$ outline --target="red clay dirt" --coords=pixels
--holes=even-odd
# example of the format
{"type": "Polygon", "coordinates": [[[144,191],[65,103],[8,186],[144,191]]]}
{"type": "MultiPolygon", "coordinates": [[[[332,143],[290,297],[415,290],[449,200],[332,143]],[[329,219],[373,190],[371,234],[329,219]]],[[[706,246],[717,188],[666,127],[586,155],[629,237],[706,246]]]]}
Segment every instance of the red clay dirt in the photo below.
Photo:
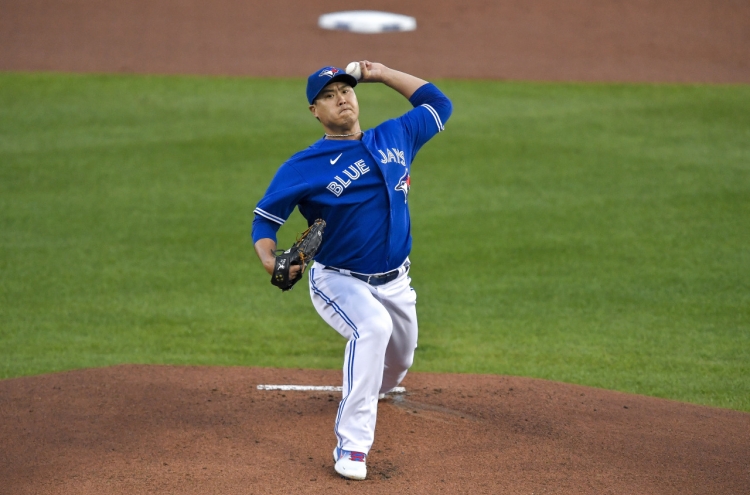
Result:
{"type": "Polygon", "coordinates": [[[407,393],[380,402],[376,440],[370,455],[368,479],[360,483],[339,478],[333,470],[334,422],[339,393],[260,391],[257,384],[337,385],[341,372],[247,368],[147,366],[125,365],[0,381],[0,493],[9,495],[38,494],[74,495],[162,493],[197,494],[303,494],[307,493],[434,494],[747,494],[750,487],[750,414],[548,381],[502,376],[413,373],[404,380],[407,393]]]}
{"type": "MultiPolygon", "coordinates": [[[[546,381],[498,376],[411,374],[405,380],[408,393],[380,403],[377,433],[366,482],[348,482],[336,476],[332,467],[333,425],[339,394],[258,391],[257,383],[339,384],[341,372],[237,368],[147,366],[129,365],[0,381],[0,494],[290,494],[294,493],[597,494],[750,494],[750,414],[546,381]]],[[[0,0],[0,70],[33,70],[202,74],[301,77],[324,65],[368,58],[429,78],[442,77],[536,80],[750,83],[750,3],[745,0],[555,0],[397,1],[343,2],[199,0],[0,0]],[[318,30],[316,20],[321,13],[363,8],[415,15],[419,28],[413,33],[360,35],[318,30]]]]}
{"type": "Polygon", "coordinates": [[[602,81],[750,83],[750,3],[746,0],[385,0],[270,1],[250,0],[0,0],[0,70],[40,70],[102,72],[175,73],[302,77],[327,64],[344,65],[352,60],[368,59],[430,78],[442,77],[566,81],[602,81]],[[412,15],[418,20],[415,32],[366,35],[320,30],[316,21],[322,13],[356,9],[382,10],[412,15]]]}

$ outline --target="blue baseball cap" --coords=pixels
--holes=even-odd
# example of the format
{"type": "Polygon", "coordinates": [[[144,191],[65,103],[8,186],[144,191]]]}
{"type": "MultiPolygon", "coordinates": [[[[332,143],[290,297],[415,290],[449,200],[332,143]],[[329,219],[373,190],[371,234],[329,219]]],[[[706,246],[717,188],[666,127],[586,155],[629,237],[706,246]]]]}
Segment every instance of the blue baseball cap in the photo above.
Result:
{"type": "Polygon", "coordinates": [[[346,73],[345,70],[333,66],[329,66],[318,70],[309,76],[306,91],[309,104],[312,105],[315,99],[325,86],[336,81],[342,81],[354,88],[357,84],[357,79],[351,75],[346,73]]]}

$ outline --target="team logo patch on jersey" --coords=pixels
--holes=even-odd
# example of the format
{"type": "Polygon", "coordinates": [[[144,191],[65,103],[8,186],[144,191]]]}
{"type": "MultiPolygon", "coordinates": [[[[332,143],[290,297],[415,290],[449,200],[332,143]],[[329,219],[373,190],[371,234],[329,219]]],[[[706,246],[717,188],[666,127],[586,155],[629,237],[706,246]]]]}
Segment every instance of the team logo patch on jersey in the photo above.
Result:
{"type": "Polygon", "coordinates": [[[405,197],[405,203],[407,202],[409,190],[410,190],[410,176],[407,169],[399,181],[399,182],[395,188],[396,191],[400,191],[404,193],[405,197]]]}
{"type": "Polygon", "coordinates": [[[327,76],[330,78],[334,77],[334,76],[340,72],[340,70],[334,67],[328,67],[319,73],[319,77],[327,76]]]}

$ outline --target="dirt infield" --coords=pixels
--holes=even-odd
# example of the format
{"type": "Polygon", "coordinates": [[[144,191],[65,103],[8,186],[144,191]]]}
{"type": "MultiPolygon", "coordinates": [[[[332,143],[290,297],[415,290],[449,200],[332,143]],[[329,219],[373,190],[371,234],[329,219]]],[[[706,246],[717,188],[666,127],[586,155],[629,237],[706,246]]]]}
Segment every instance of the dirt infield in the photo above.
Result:
{"type": "Polygon", "coordinates": [[[238,0],[66,0],[0,0],[0,70],[36,70],[216,74],[267,76],[305,76],[321,66],[368,58],[427,77],[478,78],[531,80],[750,83],[750,3],[746,0],[501,0],[372,0],[365,2],[330,0],[325,2],[238,0]],[[323,13],[361,8],[397,12],[417,17],[418,28],[415,32],[383,35],[362,35],[318,30],[317,19],[323,13]]]}
{"type": "Polygon", "coordinates": [[[338,403],[338,393],[258,391],[257,384],[338,384],[340,372],[328,371],[130,365],[0,381],[0,494],[76,494],[80,495],[159,493],[202,494],[393,493],[444,494],[581,494],[746,494],[750,485],[750,414],[540,380],[480,375],[410,374],[404,382],[408,393],[380,402],[376,440],[368,463],[369,475],[365,482],[348,482],[334,474],[331,453],[334,446],[333,423],[338,403]]]}

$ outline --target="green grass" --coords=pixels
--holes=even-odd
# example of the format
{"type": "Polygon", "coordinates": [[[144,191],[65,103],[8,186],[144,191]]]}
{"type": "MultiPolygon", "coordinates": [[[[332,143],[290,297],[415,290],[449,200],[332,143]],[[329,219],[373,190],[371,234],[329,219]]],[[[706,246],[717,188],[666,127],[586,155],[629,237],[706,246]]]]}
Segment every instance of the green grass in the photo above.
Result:
{"type": "MultiPolygon", "coordinates": [[[[414,165],[410,198],[413,215],[413,284],[419,294],[420,342],[414,370],[525,375],[750,411],[750,87],[558,84],[446,81],[439,84],[454,101],[454,114],[445,131],[423,149],[414,165]]],[[[344,342],[315,315],[304,284],[285,294],[272,287],[254,255],[249,235],[254,207],[281,161],[319,137],[322,131],[306,110],[302,81],[217,78],[27,74],[0,73],[0,378],[127,362],[329,368],[340,368],[344,342]]],[[[408,109],[408,104],[386,88],[364,85],[358,89],[365,128],[408,109]]],[[[285,246],[304,225],[297,212],[279,236],[285,246]]]]}

